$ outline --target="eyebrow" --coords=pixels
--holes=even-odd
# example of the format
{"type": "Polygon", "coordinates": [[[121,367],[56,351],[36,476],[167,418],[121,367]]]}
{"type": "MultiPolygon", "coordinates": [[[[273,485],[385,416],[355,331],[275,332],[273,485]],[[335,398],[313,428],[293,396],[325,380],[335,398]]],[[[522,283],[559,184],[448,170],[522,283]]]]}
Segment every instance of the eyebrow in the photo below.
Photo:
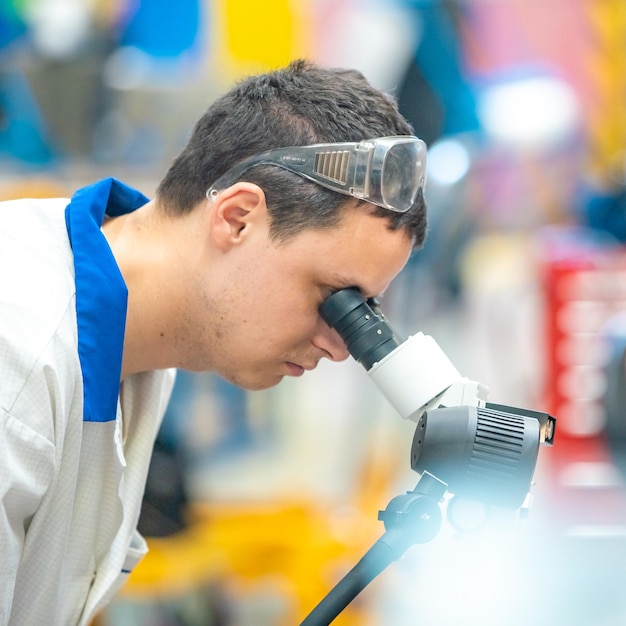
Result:
{"type": "Polygon", "coordinates": [[[337,273],[331,273],[331,279],[336,286],[341,289],[348,288],[354,288],[358,289],[363,296],[367,299],[372,298],[381,298],[383,294],[368,295],[365,289],[361,286],[357,284],[344,275],[337,273]]]}
{"type": "Polygon", "coordinates": [[[332,272],[330,275],[330,279],[333,284],[340,288],[348,288],[352,287],[361,290],[361,287],[344,275],[338,273],[332,272]]]}

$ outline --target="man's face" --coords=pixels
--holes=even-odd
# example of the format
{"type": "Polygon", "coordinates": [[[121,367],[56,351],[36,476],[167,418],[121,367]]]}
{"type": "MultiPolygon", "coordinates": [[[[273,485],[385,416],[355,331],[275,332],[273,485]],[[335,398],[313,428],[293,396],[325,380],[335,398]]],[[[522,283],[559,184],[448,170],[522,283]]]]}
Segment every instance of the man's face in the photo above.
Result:
{"type": "Polygon", "coordinates": [[[197,348],[205,350],[210,363],[197,363],[199,369],[210,369],[244,389],[263,389],[275,385],[285,376],[299,376],[315,367],[322,357],[337,361],[345,359],[348,353],[339,335],[324,322],[319,313],[320,304],[334,292],[347,287],[358,287],[366,297],[381,295],[408,260],[413,241],[402,231],[389,231],[386,220],[370,215],[363,206],[345,210],[343,219],[337,226],[322,230],[308,229],[284,242],[270,241],[267,226],[257,228],[244,244],[228,252],[228,271],[223,271],[219,291],[207,297],[211,326],[202,337],[198,337],[197,348]]]}

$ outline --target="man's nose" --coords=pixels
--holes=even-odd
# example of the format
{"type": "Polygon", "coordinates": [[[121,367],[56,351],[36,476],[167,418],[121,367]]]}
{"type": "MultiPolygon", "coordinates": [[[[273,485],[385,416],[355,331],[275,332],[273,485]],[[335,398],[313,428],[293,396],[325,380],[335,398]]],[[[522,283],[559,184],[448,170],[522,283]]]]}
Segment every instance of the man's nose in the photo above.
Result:
{"type": "Polygon", "coordinates": [[[326,353],[325,357],[337,362],[345,360],[350,355],[343,340],[336,330],[330,327],[323,321],[321,321],[320,328],[313,340],[314,345],[322,350],[326,353]]]}

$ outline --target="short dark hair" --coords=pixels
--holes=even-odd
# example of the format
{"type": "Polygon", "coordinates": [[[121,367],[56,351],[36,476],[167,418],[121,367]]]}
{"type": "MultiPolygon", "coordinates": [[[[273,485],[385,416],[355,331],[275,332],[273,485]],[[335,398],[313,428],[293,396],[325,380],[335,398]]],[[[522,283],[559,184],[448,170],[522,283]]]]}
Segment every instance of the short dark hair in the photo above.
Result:
{"type": "MultiPolygon", "coordinates": [[[[172,214],[185,214],[204,199],[209,186],[234,165],[245,158],[273,148],[318,143],[356,141],[376,137],[412,134],[412,128],[399,112],[395,100],[389,95],[373,87],[359,71],[323,68],[305,60],[297,60],[282,69],[246,78],[214,102],[197,122],[186,146],[171,166],[157,189],[157,195],[165,210],[172,214]]],[[[240,179],[257,184],[264,190],[270,218],[270,235],[277,240],[285,240],[306,228],[325,228],[337,224],[341,217],[341,208],[350,198],[326,189],[278,167],[258,166],[246,172],[240,179]]],[[[366,203],[372,213],[388,220],[390,230],[404,229],[418,247],[423,243],[426,229],[426,211],[421,191],[414,205],[407,213],[397,213],[366,203]]]]}

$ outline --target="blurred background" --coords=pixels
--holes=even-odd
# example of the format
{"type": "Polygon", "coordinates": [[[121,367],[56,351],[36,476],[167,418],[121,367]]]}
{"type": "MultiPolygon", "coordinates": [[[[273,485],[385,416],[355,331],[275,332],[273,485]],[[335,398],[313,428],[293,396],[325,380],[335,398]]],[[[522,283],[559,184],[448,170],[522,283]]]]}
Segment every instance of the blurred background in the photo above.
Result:
{"type": "MultiPolygon", "coordinates": [[[[541,449],[529,515],[498,515],[477,532],[461,532],[446,522],[435,541],[413,548],[369,586],[335,622],[344,625],[623,625],[626,621],[625,367],[626,315],[626,2],[617,0],[133,0],[0,0],[0,198],[68,196],[79,186],[113,175],[151,195],[204,108],[238,78],[306,57],[328,65],[358,68],[377,86],[397,96],[402,111],[429,146],[429,237],[382,301],[387,318],[404,337],[419,331],[433,336],[463,375],[489,386],[491,401],[551,412],[559,420],[555,447],[541,449]]],[[[356,363],[321,364],[317,371],[264,392],[246,393],[211,375],[181,372],[155,451],[140,525],[152,549],[115,602],[98,619],[100,626],[283,625],[298,623],[384,531],[376,516],[392,497],[414,487],[418,478],[408,463],[414,425],[399,418],[356,363]]]]}

